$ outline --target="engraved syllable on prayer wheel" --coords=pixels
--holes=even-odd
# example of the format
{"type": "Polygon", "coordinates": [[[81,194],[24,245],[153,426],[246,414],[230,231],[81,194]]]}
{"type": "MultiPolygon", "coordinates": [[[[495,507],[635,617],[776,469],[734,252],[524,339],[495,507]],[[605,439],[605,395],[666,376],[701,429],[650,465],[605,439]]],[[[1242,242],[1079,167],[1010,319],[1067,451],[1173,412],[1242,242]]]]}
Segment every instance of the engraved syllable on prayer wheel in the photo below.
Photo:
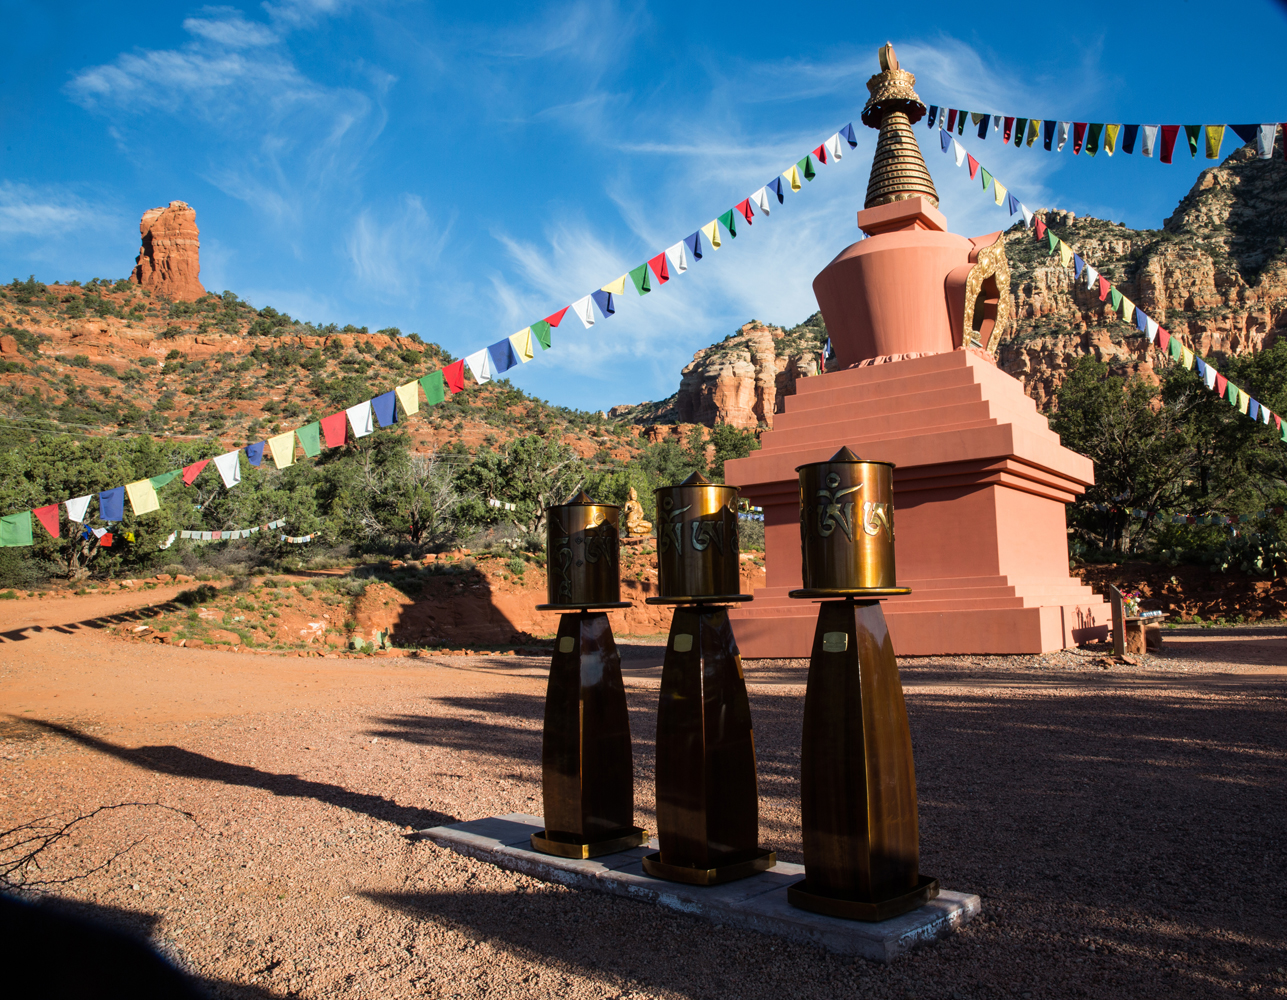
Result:
{"type": "Polygon", "coordinates": [[[658,564],[658,597],[649,599],[649,603],[685,603],[748,599],[740,594],[740,569],[737,507],[740,494],[737,487],[711,483],[699,473],[694,473],[680,485],[656,489],[656,525],[658,564]]]}
{"type": "Polygon", "coordinates": [[[607,606],[626,606],[620,601],[618,527],[620,511],[618,506],[595,502],[583,490],[564,504],[546,508],[548,604],[540,606],[542,610],[572,610],[607,606]]]}
{"type": "Polygon", "coordinates": [[[799,467],[802,568],[803,589],[790,595],[799,597],[888,596],[910,592],[896,584],[894,543],[895,537],[892,487],[894,466],[888,462],[863,461],[845,446],[828,460],[799,467]]]}

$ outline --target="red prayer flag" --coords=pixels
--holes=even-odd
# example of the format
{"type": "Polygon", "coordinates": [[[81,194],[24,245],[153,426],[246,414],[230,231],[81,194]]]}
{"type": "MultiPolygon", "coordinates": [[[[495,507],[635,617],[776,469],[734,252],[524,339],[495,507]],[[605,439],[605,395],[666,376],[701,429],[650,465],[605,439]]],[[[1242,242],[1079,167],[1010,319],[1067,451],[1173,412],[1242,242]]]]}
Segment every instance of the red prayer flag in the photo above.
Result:
{"type": "Polygon", "coordinates": [[[825,145],[821,145],[813,151],[813,156],[821,163],[825,165],[828,161],[827,160],[825,145]]]}
{"type": "Polygon", "coordinates": [[[1217,373],[1215,381],[1215,387],[1217,394],[1222,397],[1225,396],[1228,383],[1227,379],[1222,375],[1217,373]]]}
{"type": "MultiPolygon", "coordinates": [[[[442,369],[444,380],[449,391],[454,394],[463,390],[465,386],[464,377],[465,361],[462,359],[442,369]]],[[[561,320],[566,308],[557,315],[561,320]]],[[[551,326],[558,325],[552,322],[551,326]]]]}
{"type": "Polygon", "coordinates": [[[548,323],[552,327],[557,328],[561,322],[569,307],[565,307],[556,313],[546,317],[544,321],[548,323]]]}
{"type": "Polygon", "coordinates": [[[1047,228],[1041,218],[1038,216],[1035,220],[1036,239],[1041,240],[1045,238],[1047,228]]]}
{"type": "Polygon", "coordinates": [[[183,480],[186,485],[191,485],[200,473],[208,463],[210,459],[204,459],[183,468],[183,480]]]}
{"type": "Polygon", "coordinates": [[[659,284],[663,284],[670,279],[666,256],[663,252],[648,261],[649,266],[658,280],[659,284]]]}
{"type": "Polygon", "coordinates": [[[1100,294],[1099,296],[1101,302],[1107,300],[1111,287],[1110,282],[1101,275],[1098,280],[1100,294]]]}
{"type": "Polygon", "coordinates": [[[957,112],[955,109],[948,109],[947,126],[947,131],[950,132],[954,129],[957,112]]]}
{"type": "Polygon", "coordinates": [[[1009,143],[1010,142],[1015,117],[1009,116],[1004,118],[1003,129],[1003,143],[1009,143]]]}
{"type": "Polygon", "coordinates": [[[1074,155],[1079,154],[1083,146],[1088,124],[1087,123],[1078,122],[1074,124],[1074,155]]]}
{"type": "Polygon", "coordinates": [[[111,547],[113,543],[113,534],[110,532],[106,532],[97,538],[101,547],[111,547]]]}
{"type": "Polygon", "coordinates": [[[57,503],[40,508],[35,508],[33,512],[52,537],[60,538],[60,527],[57,503]]]}
{"type": "Polygon", "coordinates": [[[1164,351],[1168,349],[1171,336],[1168,331],[1164,328],[1159,327],[1158,334],[1158,340],[1160,348],[1164,351]]]}
{"type": "Polygon", "coordinates": [[[1172,156],[1180,127],[1179,125],[1161,125],[1162,139],[1162,146],[1160,156],[1161,162],[1169,164],[1172,163],[1172,156]]]}
{"type": "Polygon", "coordinates": [[[346,411],[341,411],[338,413],[321,419],[320,423],[326,447],[334,447],[341,446],[345,443],[346,435],[346,411]]]}
{"type": "Polygon", "coordinates": [[[1272,415],[1276,425],[1277,429],[1281,430],[1282,422],[1281,418],[1278,414],[1274,413],[1272,415]]]}
{"type": "MultiPolygon", "coordinates": [[[[1287,159],[1287,123],[1281,123],[1280,128],[1283,134],[1283,141],[1281,145],[1283,152],[1284,159],[1287,159]]],[[[1272,147],[1271,152],[1272,154],[1272,147]]]]}
{"type": "Polygon", "coordinates": [[[748,225],[754,224],[752,223],[754,213],[748,198],[739,203],[735,208],[745,219],[748,225]]]}
{"type": "Polygon", "coordinates": [[[967,154],[967,158],[971,180],[975,179],[979,168],[979,162],[971,155],[967,154]]]}

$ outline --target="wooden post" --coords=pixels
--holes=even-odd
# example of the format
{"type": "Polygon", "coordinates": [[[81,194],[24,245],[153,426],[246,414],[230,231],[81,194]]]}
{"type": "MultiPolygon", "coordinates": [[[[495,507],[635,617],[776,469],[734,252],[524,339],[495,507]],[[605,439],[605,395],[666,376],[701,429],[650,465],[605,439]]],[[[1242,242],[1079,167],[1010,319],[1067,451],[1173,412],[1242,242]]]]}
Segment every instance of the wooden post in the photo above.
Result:
{"type": "Polygon", "coordinates": [[[1123,598],[1119,590],[1114,585],[1108,585],[1113,623],[1112,631],[1113,641],[1113,651],[1116,656],[1125,656],[1125,614],[1123,598]]]}

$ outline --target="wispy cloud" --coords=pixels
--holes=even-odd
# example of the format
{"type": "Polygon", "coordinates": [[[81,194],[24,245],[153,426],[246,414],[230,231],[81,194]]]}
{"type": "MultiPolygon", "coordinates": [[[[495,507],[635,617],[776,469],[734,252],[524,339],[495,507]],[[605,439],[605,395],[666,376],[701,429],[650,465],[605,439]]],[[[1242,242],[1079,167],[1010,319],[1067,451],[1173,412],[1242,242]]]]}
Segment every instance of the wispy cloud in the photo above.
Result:
{"type": "Polygon", "coordinates": [[[439,260],[450,233],[450,223],[440,228],[432,221],[419,196],[403,195],[390,210],[362,209],[352,224],[345,247],[362,295],[371,295],[414,306],[423,282],[439,260]]]}
{"type": "Polygon", "coordinates": [[[87,230],[104,230],[121,224],[123,216],[59,187],[35,187],[0,180],[0,236],[34,236],[46,239],[68,236],[87,230]]]}

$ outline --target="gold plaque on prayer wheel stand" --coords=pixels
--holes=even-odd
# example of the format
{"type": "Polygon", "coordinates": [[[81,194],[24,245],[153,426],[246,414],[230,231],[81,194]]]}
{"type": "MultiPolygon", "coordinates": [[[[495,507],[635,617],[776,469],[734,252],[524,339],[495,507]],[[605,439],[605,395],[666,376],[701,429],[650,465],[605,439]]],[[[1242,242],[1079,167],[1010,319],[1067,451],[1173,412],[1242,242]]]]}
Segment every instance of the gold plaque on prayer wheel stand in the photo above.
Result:
{"type": "Polygon", "coordinates": [[[862,461],[846,447],[827,461],[799,467],[803,588],[790,593],[791,598],[822,599],[810,661],[802,737],[801,802],[805,879],[788,889],[788,901],[799,908],[846,919],[881,921],[915,909],[938,893],[938,882],[919,873],[918,813],[910,731],[897,665],[879,599],[911,591],[895,584],[892,464],[862,461]]]}
{"type": "Polygon", "coordinates": [[[542,766],[545,830],[531,836],[533,849],[562,857],[587,858],[616,852],[645,843],[648,833],[633,824],[633,767],[629,721],[618,655],[606,610],[631,606],[619,599],[618,507],[594,502],[583,491],[565,504],[546,508],[548,602],[537,609],[562,611],[548,682],[542,749],[542,766]]]}
{"type": "Polygon", "coordinates": [[[676,605],[666,649],[658,710],[656,749],[656,792],[659,851],[642,858],[643,870],[656,877],[693,884],[710,885],[745,877],[774,866],[776,854],[758,847],[758,795],[754,745],[748,697],[739,654],[724,605],[752,599],[741,593],[736,487],[714,484],[696,473],[678,486],[657,489],[658,595],[647,603],[676,605]]]}

